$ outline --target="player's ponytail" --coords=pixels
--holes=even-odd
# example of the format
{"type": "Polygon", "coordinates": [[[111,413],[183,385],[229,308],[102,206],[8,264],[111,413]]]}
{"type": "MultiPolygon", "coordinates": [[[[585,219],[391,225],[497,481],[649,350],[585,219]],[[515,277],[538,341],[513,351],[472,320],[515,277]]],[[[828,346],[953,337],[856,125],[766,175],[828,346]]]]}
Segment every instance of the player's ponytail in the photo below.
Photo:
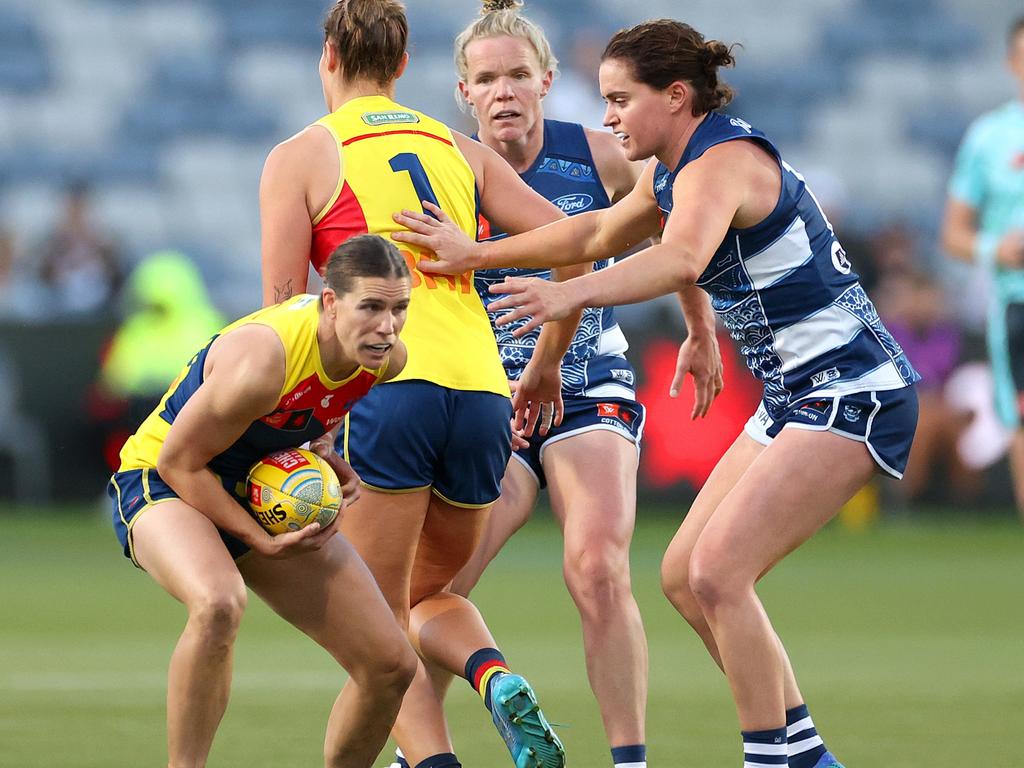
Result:
{"type": "Polygon", "coordinates": [[[685,81],[695,89],[691,112],[696,116],[725,107],[734,97],[734,89],[719,80],[719,68],[734,65],[733,47],[717,40],[707,40],[691,26],[674,20],[663,19],[643,23],[615,34],[609,42],[601,60],[614,59],[628,62],[635,79],[660,91],[676,81],[685,81]]]}
{"type": "MultiPolygon", "coordinates": [[[[529,43],[536,53],[540,70],[545,73],[549,71],[557,75],[558,69],[558,61],[544,32],[537,24],[521,14],[523,6],[522,0],[483,0],[480,16],[460,33],[455,41],[454,50],[455,64],[459,79],[464,83],[468,80],[468,62],[466,49],[474,40],[506,36],[522,39],[529,43]]],[[[456,87],[456,99],[461,109],[465,104],[460,91],[456,87]]]]}
{"type": "Polygon", "coordinates": [[[523,7],[523,0],[483,0],[482,4],[481,15],[485,15],[492,12],[507,10],[517,10],[523,7]]]}
{"type": "Polygon", "coordinates": [[[364,234],[349,239],[336,248],[329,257],[324,269],[324,283],[337,295],[342,295],[353,289],[356,279],[363,277],[380,278],[411,278],[409,268],[404,258],[394,244],[378,235],[364,234]]]}
{"type": "Polygon", "coordinates": [[[346,80],[368,79],[385,86],[397,77],[407,46],[409,31],[403,3],[398,0],[337,0],[328,12],[324,22],[325,41],[334,48],[341,62],[343,75],[346,80]]]}

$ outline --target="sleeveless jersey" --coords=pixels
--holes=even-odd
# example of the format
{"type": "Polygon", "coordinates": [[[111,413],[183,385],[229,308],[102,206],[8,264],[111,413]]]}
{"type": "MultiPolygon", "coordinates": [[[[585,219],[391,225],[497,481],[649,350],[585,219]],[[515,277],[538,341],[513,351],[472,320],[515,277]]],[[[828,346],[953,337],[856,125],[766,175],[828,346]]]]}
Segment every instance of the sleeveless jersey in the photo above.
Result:
{"type": "MultiPolygon", "coordinates": [[[[611,205],[593,159],[584,129],[581,125],[545,119],[542,150],[530,168],[520,175],[529,186],[570,215],[606,208],[611,205]]],[[[629,345],[615,320],[612,308],[585,308],[575,335],[563,360],[561,369],[563,394],[571,396],[619,397],[634,398],[634,372],[623,356],[629,345]]],[[[518,339],[513,336],[513,330],[528,322],[526,318],[500,328],[494,323],[501,313],[490,311],[489,305],[502,296],[489,293],[489,286],[502,282],[507,276],[551,278],[551,269],[521,268],[478,270],[475,275],[476,288],[488,312],[506,373],[509,379],[518,379],[532,355],[540,334],[539,328],[518,339]]],[[[478,240],[495,240],[508,236],[481,216],[478,240]]],[[[595,262],[595,271],[611,265],[612,259],[595,262]]]]}
{"type": "Polygon", "coordinates": [[[155,468],[161,447],[178,413],[204,380],[203,368],[209,351],[216,338],[246,324],[259,324],[271,327],[282,341],[286,355],[285,378],[276,409],[256,421],[228,448],[209,462],[208,467],[223,478],[243,478],[254,463],[268,454],[278,450],[297,447],[324,434],[340,422],[355,403],[369,391],[386,369],[374,370],[361,367],[343,381],[334,381],[324,372],[317,341],[317,330],[319,323],[319,296],[304,294],[246,316],[226,327],[192,358],[166,393],[159,404],[122,448],[120,470],[155,468]]]}
{"type": "MultiPolygon", "coordinates": [[[[400,228],[391,217],[401,209],[421,210],[421,200],[434,201],[471,238],[476,235],[477,193],[474,172],[455,144],[450,128],[423,114],[406,108],[381,95],[353,99],[317,122],[335,136],[341,165],[337,187],[331,199],[314,219],[310,261],[320,273],[333,249],[352,236],[369,232],[388,238],[400,228]]],[[[396,380],[423,380],[453,389],[487,391],[507,396],[509,392],[487,316],[473,286],[472,272],[457,276],[431,276],[416,271],[415,264],[428,252],[409,244],[397,243],[413,275],[412,296],[402,339],[408,349],[408,362],[396,380]]]]}
{"type": "Polygon", "coordinates": [[[714,145],[733,140],[754,140],[778,161],[783,182],[776,207],[766,219],[751,228],[730,228],[697,283],[709,293],[714,309],[740,347],[750,371],[764,383],[764,405],[773,419],[779,419],[788,405],[806,398],[898,389],[910,385],[920,378],[877,314],[825,216],[799,173],[789,166],[766,136],[741,119],[709,112],[690,139],[674,171],[659,163],[654,176],[654,193],[665,218],[672,212],[672,186],[679,171],[714,145]]]}

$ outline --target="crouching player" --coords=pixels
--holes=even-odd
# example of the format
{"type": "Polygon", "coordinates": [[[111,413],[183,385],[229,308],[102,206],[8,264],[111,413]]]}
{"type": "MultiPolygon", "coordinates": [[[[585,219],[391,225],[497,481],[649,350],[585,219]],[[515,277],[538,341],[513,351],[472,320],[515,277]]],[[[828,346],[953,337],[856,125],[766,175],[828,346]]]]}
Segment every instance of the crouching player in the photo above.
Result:
{"type": "MultiPolygon", "coordinates": [[[[225,328],[189,362],[160,403],[122,449],[120,470],[109,481],[114,526],[127,556],[188,609],[188,621],[171,658],[168,679],[167,714],[169,766],[203,766],[228,701],[234,642],[250,588],[279,614],[324,647],[351,675],[330,712],[324,749],[326,767],[367,768],[382,749],[416,668],[416,657],[364,563],[333,523],[322,529],[315,523],[301,530],[272,537],[244,510],[244,481],[249,467],[268,453],[297,446],[325,435],[373,385],[396,375],[404,366],[407,351],[397,337],[405,320],[411,289],[409,269],[395,247],[377,236],[366,235],[346,241],[329,257],[322,296],[301,295],[243,318],[225,328]]],[[[349,501],[359,486],[356,475],[326,444],[322,453],[338,473],[349,501]]]]}

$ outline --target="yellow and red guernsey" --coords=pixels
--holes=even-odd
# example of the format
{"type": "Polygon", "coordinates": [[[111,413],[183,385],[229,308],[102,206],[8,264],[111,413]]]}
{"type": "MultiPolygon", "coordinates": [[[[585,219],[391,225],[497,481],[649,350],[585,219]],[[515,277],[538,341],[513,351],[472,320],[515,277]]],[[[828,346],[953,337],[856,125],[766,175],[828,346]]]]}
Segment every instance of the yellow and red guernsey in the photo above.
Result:
{"type": "MultiPolygon", "coordinates": [[[[428,200],[439,206],[470,238],[476,238],[478,198],[474,172],[454,142],[451,131],[444,124],[380,95],[353,99],[317,122],[336,138],[341,170],[334,195],[314,219],[310,260],[319,273],[332,252],[347,239],[367,232],[388,238],[401,227],[393,221],[392,214],[402,209],[422,210],[421,201],[428,200]]],[[[418,272],[415,264],[433,254],[408,244],[396,243],[413,273],[412,299],[402,337],[409,351],[408,363],[396,380],[423,380],[456,390],[485,391],[508,396],[509,390],[488,317],[474,288],[472,272],[456,276],[435,276],[418,272]]]]}
{"type": "Polygon", "coordinates": [[[358,400],[369,392],[386,370],[386,366],[378,370],[359,367],[344,380],[334,381],[324,370],[317,341],[319,318],[319,296],[304,294],[246,316],[226,327],[192,358],[169,388],[159,404],[122,448],[119,471],[156,468],[161,447],[177,415],[204,380],[204,365],[211,346],[218,337],[246,324],[268,325],[280,338],[286,353],[285,377],[276,408],[251,424],[235,443],[209,462],[208,467],[223,478],[244,478],[254,463],[273,452],[297,447],[324,434],[339,423],[358,400]]]}

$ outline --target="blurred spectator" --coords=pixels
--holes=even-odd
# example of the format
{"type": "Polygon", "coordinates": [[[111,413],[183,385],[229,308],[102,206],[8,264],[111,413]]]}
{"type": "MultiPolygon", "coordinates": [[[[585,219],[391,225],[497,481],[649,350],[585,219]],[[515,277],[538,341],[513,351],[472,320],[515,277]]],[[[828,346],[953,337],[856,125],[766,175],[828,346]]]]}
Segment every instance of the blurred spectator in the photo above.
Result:
{"type": "Polygon", "coordinates": [[[0,227],[0,320],[14,320],[41,319],[48,307],[41,294],[41,287],[32,276],[19,268],[14,234],[0,227]]]}
{"type": "Polygon", "coordinates": [[[7,458],[12,469],[13,483],[9,486],[13,491],[13,498],[22,505],[36,504],[49,500],[52,481],[49,452],[43,431],[38,424],[20,409],[20,384],[18,372],[6,349],[0,346],[0,454],[7,458]]]}
{"type": "Polygon", "coordinates": [[[213,306],[198,270],[185,255],[172,251],[162,251],[147,257],[131,274],[125,289],[126,317],[114,335],[102,365],[99,384],[92,401],[93,418],[104,430],[105,454],[109,462],[114,462],[124,440],[158,403],[164,392],[196,350],[225,324],[225,320],[213,306]]]}
{"type": "Polygon", "coordinates": [[[89,219],[89,187],[82,183],[74,183],[67,188],[65,209],[55,230],[42,244],[40,256],[40,277],[52,294],[51,306],[70,314],[95,311],[108,305],[120,289],[124,275],[118,250],[110,239],[95,228],[89,219]]]}
{"type": "Polygon", "coordinates": [[[1010,25],[1007,40],[1007,66],[1017,82],[1016,98],[973,121],[962,141],[951,180],[942,233],[944,246],[951,255],[976,264],[988,273],[992,284],[987,338],[994,379],[997,410],[1005,425],[1016,432],[1009,452],[1018,511],[1024,521],[1024,431],[1021,424],[1021,415],[1024,408],[1024,152],[1022,145],[1024,126],[1024,19],[1022,15],[1010,25]]]}
{"type": "MultiPolygon", "coordinates": [[[[870,235],[868,242],[872,289],[881,288],[887,279],[894,276],[904,276],[922,278],[919,272],[922,262],[918,249],[917,237],[914,231],[903,222],[890,221],[870,235]]],[[[935,285],[935,290],[941,290],[935,285]]]]}
{"type": "Polygon", "coordinates": [[[885,275],[876,292],[879,309],[885,323],[923,379],[917,385],[920,409],[918,425],[902,488],[907,499],[917,499],[940,477],[944,478],[948,494],[961,501],[975,500],[980,488],[980,477],[977,470],[966,465],[957,449],[958,442],[973,420],[972,412],[960,405],[954,405],[946,396],[947,385],[961,358],[961,336],[959,327],[947,312],[948,303],[939,284],[925,273],[908,271],[904,261],[906,250],[903,238],[893,235],[886,263],[890,272],[885,275]]]}

